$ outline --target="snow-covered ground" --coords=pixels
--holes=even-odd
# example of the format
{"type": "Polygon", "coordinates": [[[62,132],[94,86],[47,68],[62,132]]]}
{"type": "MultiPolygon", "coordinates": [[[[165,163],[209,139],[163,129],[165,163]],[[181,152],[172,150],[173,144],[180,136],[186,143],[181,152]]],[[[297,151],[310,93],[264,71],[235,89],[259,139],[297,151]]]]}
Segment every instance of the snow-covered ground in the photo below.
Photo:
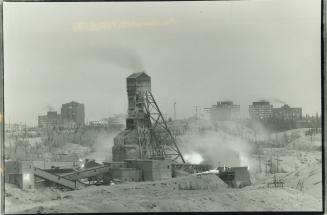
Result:
{"type": "MultiPolygon", "coordinates": [[[[177,138],[180,148],[184,155],[189,155],[190,159],[195,159],[209,162],[213,164],[242,165],[249,165],[253,185],[239,189],[228,188],[216,175],[192,175],[163,181],[131,183],[108,186],[91,186],[82,190],[70,191],[64,191],[48,188],[31,191],[23,191],[10,184],[6,184],[6,201],[5,205],[7,213],[72,213],[95,212],[133,212],[212,211],[320,211],[322,207],[322,166],[320,146],[321,146],[321,136],[317,134],[313,136],[305,136],[306,129],[298,129],[277,134],[277,136],[285,136],[284,133],[292,140],[282,148],[263,148],[262,166],[262,172],[258,174],[259,160],[253,154],[253,144],[247,141],[253,139],[254,131],[232,122],[222,123],[216,129],[200,130],[204,127],[210,127],[206,121],[200,121],[196,124],[190,123],[190,131],[177,138]],[[276,173],[276,177],[283,180],[285,184],[283,188],[268,187],[267,183],[272,182],[273,174],[266,175],[264,163],[271,156],[280,159],[279,168],[280,173],[276,173]]],[[[61,152],[69,153],[78,151],[82,154],[90,153],[87,148],[70,145],[61,152]]],[[[103,155],[111,153],[110,147],[105,147],[109,152],[103,151],[103,155]]],[[[94,158],[99,158],[98,154],[93,152],[94,158]]],[[[104,144],[111,143],[105,139],[104,144]]],[[[99,148],[104,149],[102,142],[99,148]]]]}
{"type": "Polygon", "coordinates": [[[211,211],[314,211],[321,210],[321,200],[298,190],[286,187],[284,188],[268,188],[263,185],[257,185],[251,186],[241,189],[235,189],[229,188],[215,175],[192,175],[179,178],[154,182],[145,182],[133,183],[109,186],[94,186],[81,190],[65,192],[45,191],[36,194],[36,191],[19,191],[9,186],[8,194],[14,192],[15,194],[6,198],[6,211],[9,213],[65,213],[98,212],[170,212],[211,211]]]}
{"type": "Polygon", "coordinates": [[[273,149],[281,155],[282,162],[280,167],[285,169],[285,173],[277,173],[275,177],[283,179],[285,183],[284,188],[267,187],[267,183],[272,181],[273,175],[269,175],[253,173],[256,178],[253,185],[240,189],[236,189],[228,188],[216,175],[201,175],[201,177],[194,175],[156,182],[146,182],[132,183],[109,186],[92,186],[82,190],[72,191],[63,191],[47,188],[39,190],[29,191],[23,191],[9,184],[6,184],[6,212],[11,213],[61,213],[66,212],[70,213],[87,212],[145,212],[166,211],[170,212],[175,211],[230,211],[317,211],[321,210],[322,202],[322,193],[321,154],[318,152],[306,152],[295,150],[291,150],[273,149]],[[303,181],[302,188],[298,185],[299,181],[303,181]]]}
{"type": "MultiPolygon", "coordinates": [[[[279,154],[278,160],[280,158],[279,169],[279,173],[276,174],[277,179],[281,179],[285,184],[285,186],[291,188],[299,190],[304,193],[311,195],[316,198],[322,200],[322,169],[321,152],[317,151],[310,151],[308,152],[296,150],[289,150],[282,148],[280,149],[273,149],[274,154],[279,154]]],[[[259,174],[256,167],[256,173],[252,173],[256,178],[256,184],[265,184],[273,180],[273,174],[265,175],[264,173],[259,174]]],[[[262,165],[263,172],[265,167],[262,165]]]]}

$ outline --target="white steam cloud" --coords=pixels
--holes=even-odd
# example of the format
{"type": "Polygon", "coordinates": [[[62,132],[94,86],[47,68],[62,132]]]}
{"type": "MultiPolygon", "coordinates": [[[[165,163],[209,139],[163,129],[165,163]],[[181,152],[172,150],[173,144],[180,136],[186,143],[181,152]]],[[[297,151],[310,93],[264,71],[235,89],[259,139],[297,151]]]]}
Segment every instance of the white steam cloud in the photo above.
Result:
{"type": "Polygon", "coordinates": [[[191,152],[193,153],[186,154],[185,153],[184,158],[187,163],[196,164],[200,164],[203,160],[202,156],[199,153],[195,152],[191,152]]]}
{"type": "Polygon", "coordinates": [[[94,151],[90,154],[87,157],[87,158],[92,159],[96,160],[95,161],[100,163],[105,162],[110,162],[112,159],[112,147],[114,144],[113,138],[120,132],[111,133],[107,133],[103,132],[104,133],[99,133],[96,138],[96,142],[92,147],[94,151]]]}
{"type": "Polygon", "coordinates": [[[211,166],[216,167],[219,165],[234,166],[251,166],[250,158],[250,154],[252,149],[252,145],[244,139],[241,136],[237,129],[242,129],[246,132],[246,128],[236,128],[232,127],[231,130],[225,129],[210,130],[203,133],[193,132],[193,133],[178,137],[178,141],[179,147],[181,151],[184,155],[185,160],[190,163],[198,164],[200,163],[213,165],[211,166]]]}

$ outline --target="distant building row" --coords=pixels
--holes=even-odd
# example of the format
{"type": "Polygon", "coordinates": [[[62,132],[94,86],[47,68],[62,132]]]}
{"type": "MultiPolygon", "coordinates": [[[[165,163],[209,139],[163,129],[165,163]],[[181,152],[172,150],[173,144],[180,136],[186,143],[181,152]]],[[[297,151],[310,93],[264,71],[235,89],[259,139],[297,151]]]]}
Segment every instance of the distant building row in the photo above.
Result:
{"type": "Polygon", "coordinates": [[[268,119],[272,118],[278,120],[298,120],[302,118],[302,108],[294,107],[296,108],[291,108],[289,105],[285,104],[282,107],[278,108],[273,108],[273,105],[266,101],[261,101],[257,102],[253,102],[252,105],[249,105],[249,112],[250,118],[255,119],[260,119],[258,120],[264,119],[268,119]]]}
{"type": "Polygon", "coordinates": [[[80,127],[85,125],[85,111],[84,104],[72,101],[72,102],[67,103],[62,105],[61,110],[61,114],[58,114],[57,111],[49,111],[48,110],[47,115],[43,115],[38,117],[38,126],[42,128],[57,127],[66,127],[64,128],[80,127]]]}
{"type": "MultiPolygon", "coordinates": [[[[292,108],[286,104],[279,108],[273,108],[273,105],[266,101],[261,101],[257,102],[253,102],[249,107],[249,112],[250,118],[255,119],[262,120],[267,119],[290,120],[298,120],[302,118],[302,108],[292,108]]],[[[216,121],[221,121],[232,120],[240,118],[240,105],[235,104],[231,101],[220,101],[222,102],[217,102],[217,104],[208,109],[210,116],[211,120],[216,121]]]]}
{"type": "Polygon", "coordinates": [[[116,129],[118,130],[123,129],[125,121],[125,114],[117,114],[111,117],[105,118],[104,118],[100,120],[92,121],[88,121],[86,125],[87,126],[90,128],[107,128],[116,129]]]}

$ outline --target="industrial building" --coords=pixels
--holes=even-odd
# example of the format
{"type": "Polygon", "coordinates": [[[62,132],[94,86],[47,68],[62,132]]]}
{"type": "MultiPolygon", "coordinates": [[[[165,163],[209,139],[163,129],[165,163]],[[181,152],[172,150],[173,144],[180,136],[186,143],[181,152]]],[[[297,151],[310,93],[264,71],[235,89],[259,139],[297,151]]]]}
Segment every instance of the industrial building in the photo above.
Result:
{"type": "Polygon", "coordinates": [[[61,110],[61,116],[64,121],[70,122],[74,122],[76,125],[77,126],[84,126],[85,124],[85,109],[84,104],[79,103],[74,101],[67,103],[62,105],[61,110]]]}
{"type": "Polygon", "coordinates": [[[251,185],[250,172],[249,174],[248,167],[243,167],[239,166],[241,167],[218,167],[217,170],[219,171],[220,177],[225,182],[232,187],[240,188],[251,185]]]}
{"type": "Polygon", "coordinates": [[[264,119],[268,119],[272,117],[273,115],[273,105],[271,104],[267,101],[259,101],[257,102],[253,102],[252,105],[249,105],[249,112],[250,118],[255,119],[263,120],[264,119]]]}
{"type": "Polygon", "coordinates": [[[114,116],[106,118],[100,119],[102,120],[89,121],[87,122],[87,126],[90,128],[107,128],[115,130],[120,130],[124,128],[125,121],[126,117],[124,115],[124,117],[120,115],[114,115],[114,116]]]}
{"type": "Polygon", "coordinates": [[[126,129],[120,133],[114,138],[113,155],[113,161],[121,161],[125,159],[146,159],[161,160],[170,159],[175,160],[179,159],[185,164],[183,157],[178,148],[174,138],[151,92],[151,77],[142,71],[141,73],[135,73],[127,77],[128,115],[126,121],[126,129]]]}
{"type": "Polygon", "coordinates": [[[142,105],[144,103],[143,99],[145,92],[150,92],[151,90],[151,78],[146,73],[142,72],[143,73],[134,73],[127,77],[127,83],[128,105],[128,116],[126,120],[126,127],[127,129],[131,129],[136,128],[138,122],[139,123],[144,123],[145,118],[145,114],[142,105]]]}
{"type": "Polygon", "coordinates": [[[144,73],[134,73],[127,77],[126,81],[127,81],[128,110],[128,115],[126,119],[126,129],[117,135],[114,139],[114,145],[112,149],[113,157],[113,161],[123,161],[126,159],[140,159],[140,150],[138,131],[137,129],[141,130],[141,127],[147,127],[145,124],[146,116],[145,118],[144,103],[144,95],[146,91],[151,91],[151,77],[144,73]]]}
{"type": "Polygon", "coordinates": [[[22,189],[26,190],[29,189],[34,189],[34,167],[32,162],[30,161],[21,162],[11,161],[7,161],[5,164],[5,180],[7,183],[16,184],[22,189]]]}
{"type": "Polygon", "coordinates": [[[273,108],[273,118],[279,120],[298,120],[302,119],[302,108],[292,108],[288,105],[286,104],[279,108],[273,108]]]}
{"type": "Polygon", "coordinates": [[[145,159],[143,160],[126,160],[127,166],[128,167],[142,170],[142,175],[141,177],[142,181],[151,181],[167,179],[172,178],[172,166],[171,161],[167,160],[155,160],[145,159]]]}
{"type": "Polygon", "coordinates": [[[104,119],[100,119],[102,120],[88,121],[87,125],[91,127],[107,127],[108,125],[108,120],[104,119]]]}
{"type": "Polygon", "coordinates": [[[58,111],[49,111],[48,110],[47,115],[38,116],[38,126],[41,128],[49,128],[58,127],[62,124],[62,120],[60,115],[56,112],[58,111]]]}
{"type": "Polygon", "coordinates": [[[220,101],[222,102],[217,102],[217,104],[212,106],[209,110],[210,115],[210,119],[215,122],[216,121],[223,121],[239,119],[240,117],[240,105],[235,104],[231,101],[220,101]]]}
{"type": "Polygon", "coordinates": [[[71,171],[78,166],[78,161],[67,161],[62,160],[60,161],[56,161],[34,160],[17,160],[13,161],[5,161],[5,182],[7,183],[16,184],[20,188],[26,190],[37,188],[44,185],[45,181],[56,183],[72,189],[74,189],[74,182],[64,180],[57,176],[71,171]],[[53,168],[54,166],[59,167],[57,168],[53,168]],[[66,167],[64,168],[59,168],[60,167],[66,167]]]}
{"type": "MultiPolygon", "coordinates": [[[[186,164],[184,159],[166,122],[151,92],[151,78],[143,72],[141,73],[135,73],[127,77],[128,113],[126,120],[126,128],[114,138],[114,144],[112,148],[112,162],[106,162],[99,164],[94,161],[85,161],[84,166],[78,168],[75,160],[62,163],[53,161],[7,161],[5,165],[5,174],[6,182],[16,184],[23,189],[32,189],[36,186],[44,182],[57,184],[70,189],[80,189],[89,185],[81,179],[86,179],[97,183],[108,184],[114,181],[125,182],[152,181],[168,179],[177,176],[199,172],[208,171],[211,167],[207,165],[186,164]]],[[[80,125],[84,124],[84,105],[72,102],[63,105],[61,117],[64,119],[73,120],[80,125]]]]}
{"type": "Polygon", "coordinates": [[[43,128],[60,128],[58,127],[67,128],[71,128],[83,126],[85,125],[85,111],[84,104],[81,104],[73,101],[62,105],[61,110],[61,114],[58,114],[57,111],[48,111],[46,115],[44,115],[38,116],[38,127],[43,128]]]}
{"type": "MultiPolygon", "coordinates": [[[[174,159],[179,158],[184,162],[175,142],[171,142],[173,138],[150,91],[151,89],[151,77],[144,73],[135,73],[127,77],[128,113],[126,120],[126,129],[117,135],[114,139],[114,145],[112,148],[112,162],[109,162],[92,166],[85,165],[83,169],[77,171],[72,167],[67,168],[68,164],[62,164],[51,162],[45,162],[43,166],[37,162],[18,161],[6,162],[6,169],[11,169],[6,173],[7,177],[5,181],[17,184],[24,189],[33,189],[29,182],[36,183],[36,181],[45,180],[49,182],[58,184],[71,189],[79,189],[85,186],[80,180],[85,178],[94,179],[106,183],[112,180],[117,180],[122,182],[137,181],[150,181],[171,178],[173,170],[172,164],[174,159]],[[29,166],[22,171],[16,170],[15,165],[29,166]],[[30,173],[35,179],[30,177],[28,183],[23,180],[30,173]],[[55,166],[66,166],[63,168],[57,168],[53,169],[48,165],[55,166]],[[156,114],[157,121],[153,122],[153,114],[156,114]],[[158,125],[166,129],[159,132],[158,125]],[[160,135],[166,136],[164,140],[160,135]]],[[[84,122],[84,105],[75,102],[71,102],[63,105],[61,112],[61,119],[66,120],[73,121],[82,125],[84,122]]]]}

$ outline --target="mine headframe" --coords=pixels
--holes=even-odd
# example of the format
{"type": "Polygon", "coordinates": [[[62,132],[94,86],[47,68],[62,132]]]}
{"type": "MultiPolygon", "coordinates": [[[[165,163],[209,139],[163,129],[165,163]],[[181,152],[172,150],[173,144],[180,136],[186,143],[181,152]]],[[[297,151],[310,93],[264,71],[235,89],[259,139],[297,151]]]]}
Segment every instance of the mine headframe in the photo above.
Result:
{"type": "Polygon", "coordinates": [[[143,110],[145,114],[145,123],[137,126],[138,135],[139,141],[141,158],[146,159],[154,159],[158,160],[167,158],[171,158],[174,162],[179,159],[185,164],[185,161],[168,126],[151,92],[146,90],[143,96],[143,110]]]}

